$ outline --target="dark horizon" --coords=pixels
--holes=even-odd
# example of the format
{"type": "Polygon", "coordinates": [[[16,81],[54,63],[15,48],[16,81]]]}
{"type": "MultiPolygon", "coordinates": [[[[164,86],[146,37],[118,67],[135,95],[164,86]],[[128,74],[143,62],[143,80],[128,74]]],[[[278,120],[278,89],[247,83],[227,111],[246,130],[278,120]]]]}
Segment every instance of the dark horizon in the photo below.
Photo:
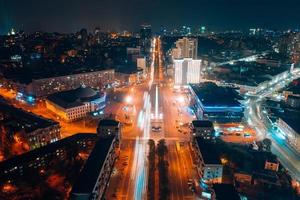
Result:
{"type": "Polygon", "coordinates": [[[99,1],[95,0],[82,1],[76,0],[65,0],[61,2],[58,0],[47,0],[42,2],[34,0],[21,1],[13,0],[0,0],[0,34],[4,34],[12,27],[22,31],[31,32],[40,30],[48,32],[76,32],[82,28],[86,28],[90,31],[99,26],[103,30],[121,31],[123,30],[134,31],[138,30],[140,24],[147,23],[151,24],[154,31],[158,31],[162,25],[170,29],[184,25],[195,27],[205,26],[211,30],[215,31],[232,30],[246,30],[250,28],[267,28],[279,30],[294,29],[299,28],[300,14],[300,2],[296,0],[279,0],[275,1],[267,0],[233,0],[229,3],[222,0],[216,0],[212,1],[204,0],[187,0],[183,2],[175,2],[170,0],[166,0],[162,2],[158,0],[149,1],[145,0],[129,0],[125,2],[121,0],[110,1],[108,0],[99,1]]]}

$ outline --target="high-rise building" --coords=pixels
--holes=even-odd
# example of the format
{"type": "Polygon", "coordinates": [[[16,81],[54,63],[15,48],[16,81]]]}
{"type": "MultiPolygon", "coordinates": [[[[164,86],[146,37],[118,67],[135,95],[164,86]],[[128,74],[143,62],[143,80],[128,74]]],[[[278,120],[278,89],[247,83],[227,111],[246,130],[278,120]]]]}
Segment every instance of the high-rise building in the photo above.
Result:
{"type": "Polygon", "coordinates": [[[142,52],[142,54],[143,54],[147,55],[150,51],[151,44],[151,40],[152,34],[151,25],[145,24],[146,25],[141,25],[140,34],[140,44],[142,52]]]}
{"type": "Polygon", "coordinates": [[[101,33],[101,29],[98,27],[97,26],[94,30],[94,40],[97,41],[95,42],[99,44],[100,42],[101,33]]]}
{"type": "Polygon", "coordinates": [[[197,38],[190,38],[184,37],[184,38],[177,40],[175,44],[176,46],[172,51],[172,55],[174,59],[185,58],[190,58],[197,59],[198,49],[198,42],[197,38]]]}
{"type": "Polygon", "coordinates": [[[293,39],[293,44],[292,59],[293,63],[299,63],[300,61],[300,33],[296,33],[293,39]]]}
{"type": "Polygon", "coordinates": [[[186,85],[192,83],[200,83],[201,77],[201,60],[195,60],[191,58],[186,58],[182,59],[178,59],[174,60],[175,76],[175,85],[186,85]]]}

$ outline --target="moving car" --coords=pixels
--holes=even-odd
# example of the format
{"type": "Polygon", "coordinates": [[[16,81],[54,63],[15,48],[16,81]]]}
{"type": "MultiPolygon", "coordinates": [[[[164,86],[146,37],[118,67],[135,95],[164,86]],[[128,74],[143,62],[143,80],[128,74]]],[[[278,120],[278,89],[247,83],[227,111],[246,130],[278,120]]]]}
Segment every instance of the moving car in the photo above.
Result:
{"type": "Polygon", "coordinates": [[[161,127],[159,126],[152,126],[152,131],[155,132],[160,132],[161,131],[161,127]]]}

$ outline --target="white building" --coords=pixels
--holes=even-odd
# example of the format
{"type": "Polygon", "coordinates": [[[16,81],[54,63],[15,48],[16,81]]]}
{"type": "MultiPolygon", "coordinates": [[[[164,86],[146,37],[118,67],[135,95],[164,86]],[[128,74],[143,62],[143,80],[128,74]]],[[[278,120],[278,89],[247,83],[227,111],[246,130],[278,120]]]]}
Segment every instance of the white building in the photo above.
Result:
{"type": "Polygon", "coordinates": [[[46,107],[51,111],[60,117],[67,122],[74,121],[78,119],[86,117],[90,113],[101,110],[105,107],[105,103],[106,95],[99,92],[98,91],[88,87],[79,87],[78,89],[72,90],[56,93],[48,96],[46,100],[46,107]]]}
{"type": "Polygon", "coordinates": [[[172,51],[172,53],[173,59],[186,58],[190,58],[197,59],[198,47],[198,42],[197,38],[190,38],[184,37],[181,39],[177,40],[175,44],[176,46],[172,51]]]}
{"type": "Polygon", "coordinates": [[[183,59],[178,59],[174,60],[175,76],[175,85],[179,85],[177,86],[184,85],[182,86],[192,83],[190,84],[195,84],[200,83],[201,77],[201,60],[195,60],[191,58],[185,58],[183,59]]]}

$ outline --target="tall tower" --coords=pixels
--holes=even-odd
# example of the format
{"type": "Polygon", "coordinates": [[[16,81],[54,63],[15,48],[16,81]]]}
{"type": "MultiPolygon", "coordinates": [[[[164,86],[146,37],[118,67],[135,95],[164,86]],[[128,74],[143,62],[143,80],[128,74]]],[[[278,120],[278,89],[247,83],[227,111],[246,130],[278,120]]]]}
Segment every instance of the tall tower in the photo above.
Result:
{"type": "Polygon", "coordinates": [[[198,49],[198,42],[197,38],[190,38],[184,37],[181,39],[177,40],[175,44],[176,45],[176,49],[175,47],[174,52],[180,52],[180,55],[176,55],[175,57],[186,58],[190,58],[197,59],[198,49]]]}
{"type": "Polygon", "coordinates": [[[145,24],[146,25],[141,25],[140,34],[140,44],[142,52],[142,54],[147,55],[150,53],[151,43],[152,34],[151,25],[145,24]]]}
{"type": "Polygon", "coordinates": [[[176,59],[174,60],[175,76],[175,85],[179,86],[182,85],[186,85],[192,83],[197,84],[195,83],[200,83],[201,77],[201,60],[195,60],[191,58],[186,58],[182,59],[176,59]]]}

